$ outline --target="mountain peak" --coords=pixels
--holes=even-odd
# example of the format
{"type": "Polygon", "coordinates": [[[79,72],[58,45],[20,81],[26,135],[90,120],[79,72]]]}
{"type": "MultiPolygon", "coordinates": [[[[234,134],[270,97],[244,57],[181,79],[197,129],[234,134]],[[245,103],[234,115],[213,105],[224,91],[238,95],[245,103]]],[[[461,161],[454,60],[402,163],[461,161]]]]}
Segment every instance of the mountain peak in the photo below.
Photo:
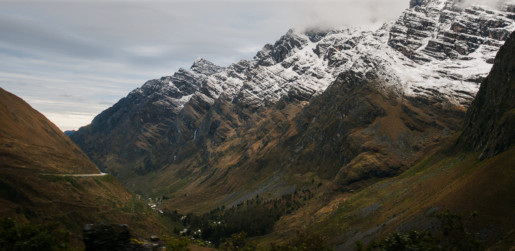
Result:
{"type": "Polygon", "coordinates": [[[445,6],[447,2],[454,2],[451,0],[410,0],[410,4],[409,7],[412,8],[419,6],[422,7],[441,7],[438,9],[442,9],[445,6]]]}
{"type": "Polygon", "coordinates": [[[213,65],[217,66],[215,64],[210,61],[205,59],[201,57],[196,59],[191,67],[191,68],[200,66],[205,65],[213,65]]]}
{"type": "MultiPolygon", "coordinates": [[[[399,170],[409,165],[407,159],[417,158],[415,152],[430,149],[434,142],[426,141],[420,145],[411,145],[411,136],[399,136],[403,130],[409,130],[413,137],[441,139],[442,131],[452,131],[475,95],[481,81],[491,69],[494,56],[507,34],[515,29],[515,24],[508,14],[471,8],[463,10],[451,8],[455,1],[447,0],[416,1],[419,6],[406,10],[396,22],[385,25],[375,32],[352,28],[325,32],[317,29],[302,31],[289,30],[275,42],[265,45],[252,60],[244,61],[222,68],[202,58],[196,59],[189,70],[182,69],[170,77],[151,82],[163,88],[142,93],[133,99],[125,99],[93,122],[90,130],[83,129],[71,136],[102,168],[121,177],[126,185],[134,180],[124,179],[135,174],[153,176],[155,171],[179,174],[191,165],[226,168],[219,154],[241,149],[240,141],[258,147],[247,150],[248,156],[256,156],[280,143],[265,142],[262,136],[269,133],[256,128],[268,128],[268,118],[273,119],[273,126],[265,130],[284,139],[291,137],[302,146],[299,151],[291,149],[292,158],[300,160],[303,154],[313,156],[304,159],[316,166],[323,162],[307,149],[343,149],[329,153],[340,161],[332,170],[341,167],[341,161],[348,163],[361,152],[361,143],[349,147],[339,142],[355,142],[333,134],[345,135],[355,124],[340,126],[353,118],[360,118],[365,122],[355,125],[361,127],[376,126],[382,128],[379,121],[389,124],[394,111],[401,111],[405,116],[396,120],[401,126],[398,131],[385,127],[389,137],[384,141],[375,141],[372,132],[382,134],[383,129],[370,128],[370,143],[375,146],[397,138],[399,152],[410,152],[407,157],[388,150],[396,160],[390,164],[399,170]],[[329,133],[318,133],[318,126],[332,123],[338,119],[329,133]],[[383,103],[370,103],[378,94],[391,101],[385,109],[383,103]],[[324,122],[312,120],[318,113],[330,114],[324,122]],[[309,104],[313,112],[297,120],[309,104]],[[313,143],[309,139],[335,142],[333,147],[323,142],[313,143]],[[340,76],[355,76],[345,81],[335,81],[340,76]],[[312,133],[304,133],[309,125],[314,121],[312,133]],[[411,103],[398,103],[398,97],[411,103]],[[362,94],[367,98],[353,98],[362,94]],[[107,144],[97,144],[102,139],[107,144]],[[333,105],[344,100],[340,105],[333,105]]],[[[208,176],[203,184],[214,181],[222,172],[208,176]]],[[[239,153],[230,156],[239,161],[239,153]]],[[[143,183],[143,193],[148,185],[143,183]]]]}
{"type": "Polygon", "coordinates": [[[194,62],[190,68],[193,71],[202,74],[207,75],[211,75],[219,72],[223,70],[225,68],[220,66],[219,66],[203,58],[197,58],[194,62]]]}

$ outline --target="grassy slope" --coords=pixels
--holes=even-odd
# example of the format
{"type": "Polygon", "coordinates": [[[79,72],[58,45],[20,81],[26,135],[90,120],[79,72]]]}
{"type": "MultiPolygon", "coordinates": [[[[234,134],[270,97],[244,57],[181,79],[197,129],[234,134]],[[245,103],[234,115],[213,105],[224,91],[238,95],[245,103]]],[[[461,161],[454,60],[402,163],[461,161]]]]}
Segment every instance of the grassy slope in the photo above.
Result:
{"type": "Polygon", "coordinates": [[[101,173],[98,169],[89,159],[69,138],[44,116],[18,97],[0,88],[0,167],[4,168],[9,167],[30,169],[37,172],[54,173],[101,173]]]}
{"type": "Polygon", "coordinates": [[[21,99],[0,88],[0,217],[11,217],[22,223],[39,223],[58,222],[72,233],[72,239],[75,245],[81,245],[82,239],[81,235],[84,224],[98,222],[122,224],[127,224],[134,233],[147,237],[148,234],[159,234],[166,229],[159,218],[143,201],[130,194],[113,176],[85,177],[75,177],[56,175],[65,173],[70,174],[88,174],[101,173],[98,169],[78,147],[53,124],[21,99]]]}
{"type": "Polygon", "coordinates": [[[394,231],[405,231],[430,227],[432,224],[430,214],[437,210],[450,209],[464,216],[476,210],[479,214],[476,230],[480,231],[488,244],[504,248],[514,246],[515,215],[512,214],[515,207],[515,182],[515,166],[515,147],[493,158],[479,161],[476,153],[461,153],[447,154],[443,151],[435,153],[397,177],[386,179],[355,193],[334,195],[327,203],[322,203],[321,198],[295,213],[281,219],[276,225],[276,233],[257,240],[263,244],[289,237],[294,233],[293,229],[305,229],[328,236],[337,249],[348,249],[353,247],[354,241],[359,240],[365,243],[394,231]],[[322,208],[316,205],[327,205],[322,208]]]}

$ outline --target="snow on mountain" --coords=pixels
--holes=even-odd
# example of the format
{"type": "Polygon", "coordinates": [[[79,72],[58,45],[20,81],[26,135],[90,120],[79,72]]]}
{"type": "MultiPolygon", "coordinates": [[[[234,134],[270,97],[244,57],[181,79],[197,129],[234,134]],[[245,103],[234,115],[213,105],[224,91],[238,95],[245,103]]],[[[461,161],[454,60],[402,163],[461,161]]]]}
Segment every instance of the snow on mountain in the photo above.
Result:
{"type": "Polygon", "coordinates": [[[189,69],[181,69],[171,76],[148,81],[141,87],[133,91],[108,111],[94,120],[106,120],[110,114],[118,113],[117,118],[130,110],[155,109],[156,114],[146,114],[141,121],[151,121],[159,116],[167,116],[158,120],[174,119],[188,103],[194,110],[182,115],[183,119],[188,118],[187,127],[192,130],[197,127],[195,120],[199,118],[219,99],[253,109],[273,104],[286,96],[305,101],[324,92],[340,74],[350,71],[365,77],[370,73],[381,77],[383,86],[397,91],[400,96],[426,98],[438,102],[447,102],[468,106],[478,89],[481,81],[491,69],[496,52],[515,28],[515,6],[505,4],[502,11],[479,6],[461,7],[458,0],[411,0],[412,8],[405,10],[398,20],[384,25],[374,32],[357,28],[326,31],[313,30],[301,32],[290,30],[275,43],[265,45],[252,60],[242,60],[224,68],[203,59],[197,59],[189,69]]]}
{"type": "Polygon", "coordinates": [[[283,96],[293,94],[306,100],[321,93],[343,72],[350,70],[364,74],[371,70],[380,71],[384,78],[403,95],[434,97],[467,106],[477,91],[481,81],[490,70],[496,52],[511,31],[515,30],[514,15],[509,6],[504,6],[506,11],[493,10],[478,6],[473,6],[463,9],[456,2],[449,0],[421,0],[411,2],[412,8],[406,10],[397,21],[386,24],[377,31],[368,31],[355,28],[342,30],[297,32],[291,29],[274,44],[268,44],[250,61],[243,60],[226,68],[218,67],[204,60],[197,60],[190,70],[181,69],[172,76],[150,81],[137,91],[154,90],[159,89],[170,97],[170,101],[178,108],[182,108],[192,95],[211,105],[219,98],[241,103],[249,107],[257,107],[276,102],[283,96]]]}
{"type": "Polygon", "coordinates": [[[292,160],[269,166],[287,168],[292,165],[325,166],[334,174],[340,173],[342,184],[361,179],[350,174],[363,158],[377,160],[365,172],[391,175],[412,164],[415,159],[441,141],[445,131],[456,131],[460,115],[473,99],[481,81],[489,71],[499,48],[515,28],[515,8],[507,6],[501,11],[478,6],[463,7],[451,0],[412,0],[411,6],[397,19],[374,31],[352,28],[337,30],[312,30],[300,32],[291,29],[275,43],[265,45],[252,60],[242,60],[224,68],[202,59],[197,60],[189,69],[181,69],[171,76],[149,81],[95,118],[91,125],[81,129],[71,137],[103,171],[114,173],[128,186],[142,181],[138,177],[149,175],[158,170],[182,177],[196,177],[197,181],[187,184],[202,184],[209,179],[214,182],[234,166],[249,161],[253,164],[242,164],[244,168],[267,163],[254,163],[258,154],[285,146],[284,154],[292,160]],[[222,163],[227,152],[230,163],[222,163]],[[326,158],[337,161],[331,164],[324,162],[326,158]],[[284,98],[280,106],[271,106],[284,98]],[[396,95],[408,102],[398,102],[396,95]],[[289,143],[278,143],[287,138],[289,143]]]}
{"type": "Polygon", "coordinates": [[[176,107],[176,112],[179,112],[190,99],[197,90],[202,86],[202,82],[209,76],[224,70],[224,68],[216,65],[204,59],[200,58],[195,61],[189,70],[182,68],[172,76],[168,76],[157,79],[147,81],[143,86],[132,91],[127,97],[146,97],[155,100],[154,104],[159,105],[176,107]]]}

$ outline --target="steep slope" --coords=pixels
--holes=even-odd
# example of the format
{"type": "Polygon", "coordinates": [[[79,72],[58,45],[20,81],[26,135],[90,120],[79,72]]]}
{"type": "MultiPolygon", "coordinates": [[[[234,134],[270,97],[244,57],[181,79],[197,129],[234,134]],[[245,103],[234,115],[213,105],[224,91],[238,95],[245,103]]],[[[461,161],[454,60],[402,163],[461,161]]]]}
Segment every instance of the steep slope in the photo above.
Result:
{"type": "Polygon", "coordinates": [[[0,165],[4,168],[21,168],[42,173],[101,173],[98,169],[80,149],[53,124],[47,120],[44,116],[27,105],[24,101],[0,88],[0,115],[2,119],[0,122],[0,165]]]}
{"type": "Polygon", "coordinates": [[[178,122],[179,113],[192,96],[200,87],[202,82],[206,77],[224,69],[200,58],[193,65],[190,70],[181,69],[172,76],[149,81],[140,88],[136,89],[112,107],[95,118],[90,127],[84,128],[70,136],[77,142],[81,142],[83,148],[102,169],[119,176],[122,180],[128,175],[143,174],[160,167],[170,159],[168,157],[156,159],[153,155],[170,156],[168,146],[172,137],[181,143],[183,135],[174,135],[176,131],[180,132],[182,125],[178,122]],[[129,165],[133,168],[121,169],[107,169],[108,166],[129,165]]]}
{"type": "Polygon", "coordinates": [[[33,223],[44,224],[56,222],[72,233],[72,245],[82,245],[81,233],[83,226],[87,223],[101,222],[122,224],[129,224],[139,234],[160,233],[166,229],[158,220],[155,214],[139,199],[126,191],[114,177],[109,175],[102,175],[98,169],[88,158],[68,137],[42,115],[16,96],[0,88],[0,217],[12,217],[22,223],[33,223]]]}
{"type": "Polygon", "coordinates": [[[515,83],[511,77],[515,67],[515,33],[512,33],[495,58],[495,63],[489,75],[482,83],[478,94],[467,113],[466,120],[462,133],[457,133],[435,152],[397,177],[385,179],[358,192],[346,193],[333,193],[327,197],[316,198],[303,208],[293,214],[282,218],[275,226],[274,233],[268,236],[256,239],[265,246],[271,242],[291,238],[295,229],[301,229],[327,236],[330,242],[338,250],[351,250],[358,240],[365,244],[372,240],[377,240],[394,231],[407,232],[414,229],[430,229],[438,225],[432,214],[439,211],[449,209],[466,218],[472,213],[478,214],[473,224],[468,224],[468,231],[479,234],[480,239],[489,247],[495,250],[510,250],[515,244],[515,221],[513,213],[515,206],[513,192],[515,188],[515,166],[515,149],[511,140],[514,128],[506,126],[513,121],[513,109],[515,102],[512,95],[515,90],[515,83]],[[484,158],[480,160],[476,157],[480,154],[484,158]]]}
{"type": "Polygon", "coordinates": [[[464,146],[470,147],[475,151],[481,152],[480,158],[488,158],[507,150],[511,147],[514,141],[515,133],[515,60],[513,60],[515,53],[515,36],[512,34],[510,38],[501,49],[495,59],[495,64],[490,74],[483,82],[479,91],[475,99],[467,113],[467,117],[465,121],[465,128],[460,137],[460,143],[464,146]]]}
{"type": "MultiPolygon", "coordinates": [[[[334,189],[347,190],[367,184],[379,178],[398,174],[418,160],[455,131],[482,80],[490,70],[496,52],[515,26],[512,12],[492,10],[476,6],[462,9],[458,1],[431,0],[414,3],[396,22],[386,24],[375,32],[356,29],[296,32],[291,30],[273,44],[268,44],[250,61],[241,61],[218,71],[212,71],[199,81],[188,81],[194,91],[186,102],[179,102],[174,94],[159,95],[157,100],[152,98],[156,95],[142,92],[146,84],[97,117],[92,123],[70,136],[102,169],[117,176],[128,188],[147,195],[170,198],[164,206],[192,211],[204,211],[217,206],[235,204],[258,194],[272,196],[293,192],[295,188],[316,179],[325,184],[334,184],[334,189]],[[142,104],[168,104],[137,112],[142,104]],[[135,93],[143,93],[139,102],[128,102],[135,93]],[[126,110],[124,117],[114,110],[126,110]],[[170,113],[158,113],[173,109],[170,113]],[[148,119],[139,114],[153,117],[148,119]]],[[[171,84],[155,86],[152,93],[167,93],[166,89],[179,84],[167,76],[171,84]]]]}

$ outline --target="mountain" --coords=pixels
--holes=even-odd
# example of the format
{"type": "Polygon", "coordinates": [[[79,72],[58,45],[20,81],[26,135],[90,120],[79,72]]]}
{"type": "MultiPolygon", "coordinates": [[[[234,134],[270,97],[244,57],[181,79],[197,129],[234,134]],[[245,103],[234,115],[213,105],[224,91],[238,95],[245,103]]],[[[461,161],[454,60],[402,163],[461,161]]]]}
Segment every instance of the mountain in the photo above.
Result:
{"type": "MultiPolygon", "coordinates": [[[[515,69],[515,31],[509,37],[496,56],[492,70],[482,83],[478,93],[467,112],[462,128],[431,153],[398,176],[384,179],[353,193],[334,193],[310,201],[308,205],[289,215],[281,218],[275,225],[273,234],[258,239],[265,247],[271,242],[277,242],[292,237],[294,230],[301,229],[324,236],[336,250],[348,250],[355,247],[355,241],[359,241],[365,245],[373,240],[377,241],[394,232],[407,233],[411,230],[423,231],[427,230],[434,231],[440,226],[433,214],[449,209],[457,214],[449,222],[468,231],[470,236],[480,239],[486,248],[494,250],[512,250],[514,245],[515,231],[513,210],[515,206],[513,199],[515,172],[515,151],[513,138],[513,110],[515,106],[513,73],[515,69]]],[[[460,238],[453,233],[451,238],[460,238]]]]}
{"type": "Polygon", "coordinates": [[[369,185],[378,179],[399,174],[431,152],[457,130],[481,82],[490,70],[496,53],[515,26],[513,8],[503,5],[503,11],[477,6],[464,7],[459,1],[434,0],[430,1],[411,1],[410,6],[395,22],[385,24],[375,31],[355,29],[297,32],[292,29],[273,44],[266,44],[251,61],[242,60],[223,69],[201,58],[188,70],[182,69],[172,76],[149,81],[95,118],[92,123],[70,136],[103,171],[113,174],[129,189],[154,197],[166,197],[165,207],[201,212],[223,205],[230,206],[258,195],[274,197],[290,193],[317,180],[316,184],[329,185],[333,190],[348,191],[369,185]]]}
{"type": "Polygon", "coordinates": [[[5,168],[17,168],[47,173],[101,173],[98,169],[80,149],[53,124],[46,119],[43,115],[37,112],[19,98],[1,89],[0,92],[2,102],[0,109],[0,115],[2,118],[0,125],[1,141],[0,150],[2,154],[0,158],[0,164],[5,168]]]}
{"type": "Polygon", "coordinates": [[[42,115],[21,99],[14,95],[0,88],[0,205],[0,216],[16,219],[20,224],[30,223],[39,224],[57,223],[71,233],[72,245],[82,246],[82,227],[87,223],[103,222],[107,223],[128,224],[139,234],[145,236],[149,233],[161,233],[166,229],[160,222],[154,212],[141,200],[126,190],[113,176],[101,174],[99,170],[79,148],[62,132],[42,115]]]}

